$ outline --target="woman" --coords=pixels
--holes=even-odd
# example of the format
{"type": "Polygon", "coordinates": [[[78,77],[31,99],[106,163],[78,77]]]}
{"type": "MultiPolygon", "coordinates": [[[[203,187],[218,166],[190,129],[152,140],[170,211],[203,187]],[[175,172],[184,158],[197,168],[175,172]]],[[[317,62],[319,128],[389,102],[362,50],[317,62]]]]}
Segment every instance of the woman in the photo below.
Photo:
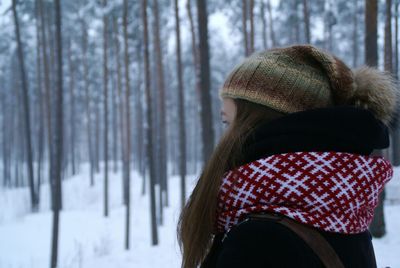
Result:
{"type": "Polygon", "coordinates": [[[389,144],[388,127],[393,126],[397,104],[395,86],[390,76],[371,68],[365,67],[352,71],[339,59],[312,46],[305,45],[270,50],[252,55],[235,68],[228,77],[220,93],[223,100],[222,117],[228,128],[206,165],[194,190],[181,214],[178,229],[178,236],[183,254],[182,267],[376,267],[374,253],[368,228],[384,184],[392,177],[392,166],[381,157],[370,156],[374,150],[387,148],[389,144]]]}

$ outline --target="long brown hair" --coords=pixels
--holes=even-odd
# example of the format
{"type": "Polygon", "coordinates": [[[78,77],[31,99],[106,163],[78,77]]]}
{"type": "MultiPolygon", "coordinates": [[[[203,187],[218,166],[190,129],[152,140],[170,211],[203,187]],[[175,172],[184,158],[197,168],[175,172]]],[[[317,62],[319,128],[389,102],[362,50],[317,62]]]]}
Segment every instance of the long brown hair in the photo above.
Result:
{"type": "Polygon", "coordinates": [[[204,167],[196,186],[182,211],[179,219],[177,232],[179,244],[183,255],[182,268],[194,268],[200,265],[207,254],[213,239],[217,204],[217,197],[221,181],[225,172],[244,163],[242,157],[243,144],[254,129],[260,124],[282,116],[282,114],[265,106],[239,99],[234,99],[236,106],[236,116],[216,147],[210,158],[204,167]]]}

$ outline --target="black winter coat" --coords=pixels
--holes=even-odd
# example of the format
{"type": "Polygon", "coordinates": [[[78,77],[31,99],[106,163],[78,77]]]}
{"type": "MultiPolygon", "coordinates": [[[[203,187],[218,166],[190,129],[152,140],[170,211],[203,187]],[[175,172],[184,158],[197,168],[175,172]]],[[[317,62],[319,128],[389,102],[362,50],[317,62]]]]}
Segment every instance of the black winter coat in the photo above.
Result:
{"type": "MultiPolygon", "coordinates": [[[[288,115],[265,124],[257,128],[245,143],[244,156],[244,164],[271,155],[292,152],[306,151],[311,152],[332,151],[354,153],[365,155],[369,155],[376,149],[386,148],[389,144],[388,129],[367,110],[352,107],[343,106],[311,110],[288,115]]],[[[220,233],[216,235],[211,249],[201,268],[276,267],[292,267],[301,268],[324,267],[318,257],[306,243],[292,231],[278,223],[272,221],[260,219],[252,219],[243,222],[232,228],[223,241],[224,234],[220,233]]],[[[376,267],[374,252],[369,231],[351,235],[326,232],[318,230],[336,252],[345,267],[354,268],[372,268],[376,267]]]]}

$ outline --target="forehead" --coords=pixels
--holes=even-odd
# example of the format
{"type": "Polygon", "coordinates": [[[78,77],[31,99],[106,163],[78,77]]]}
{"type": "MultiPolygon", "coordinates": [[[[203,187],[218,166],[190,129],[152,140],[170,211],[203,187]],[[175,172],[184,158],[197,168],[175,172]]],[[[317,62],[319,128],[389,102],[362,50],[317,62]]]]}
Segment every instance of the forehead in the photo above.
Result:
{"type": "Polygon", "coordinates": [[[222,100],[222,104],[223,108],[227,108],[227,109],[235,107],[235,103],[233,99],[232,98],[224,97],[222,100]]]}

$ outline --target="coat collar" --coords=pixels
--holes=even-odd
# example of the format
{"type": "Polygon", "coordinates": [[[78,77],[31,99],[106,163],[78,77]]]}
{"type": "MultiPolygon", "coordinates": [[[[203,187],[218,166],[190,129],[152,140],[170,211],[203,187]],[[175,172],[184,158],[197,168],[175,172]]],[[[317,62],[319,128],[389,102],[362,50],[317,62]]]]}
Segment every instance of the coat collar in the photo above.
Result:
{"type": "Polygon", "coordinates": [[[243,152],[245,162],[249,162],[264,157],[277,154],[302,151],[303,152],[311,151],[316,152],[321,152],[328,151],[354,153],[364,155],[369,155],[376,149],[383,149],[389,147],[389,139],[388,128],[380,121],[376,119],[370,111],[364,109],[348,106],[337,106],[335,107],[314,109],[301,112],[294,113],[260,125],[256,128],[245,142],[243,152]]]}

